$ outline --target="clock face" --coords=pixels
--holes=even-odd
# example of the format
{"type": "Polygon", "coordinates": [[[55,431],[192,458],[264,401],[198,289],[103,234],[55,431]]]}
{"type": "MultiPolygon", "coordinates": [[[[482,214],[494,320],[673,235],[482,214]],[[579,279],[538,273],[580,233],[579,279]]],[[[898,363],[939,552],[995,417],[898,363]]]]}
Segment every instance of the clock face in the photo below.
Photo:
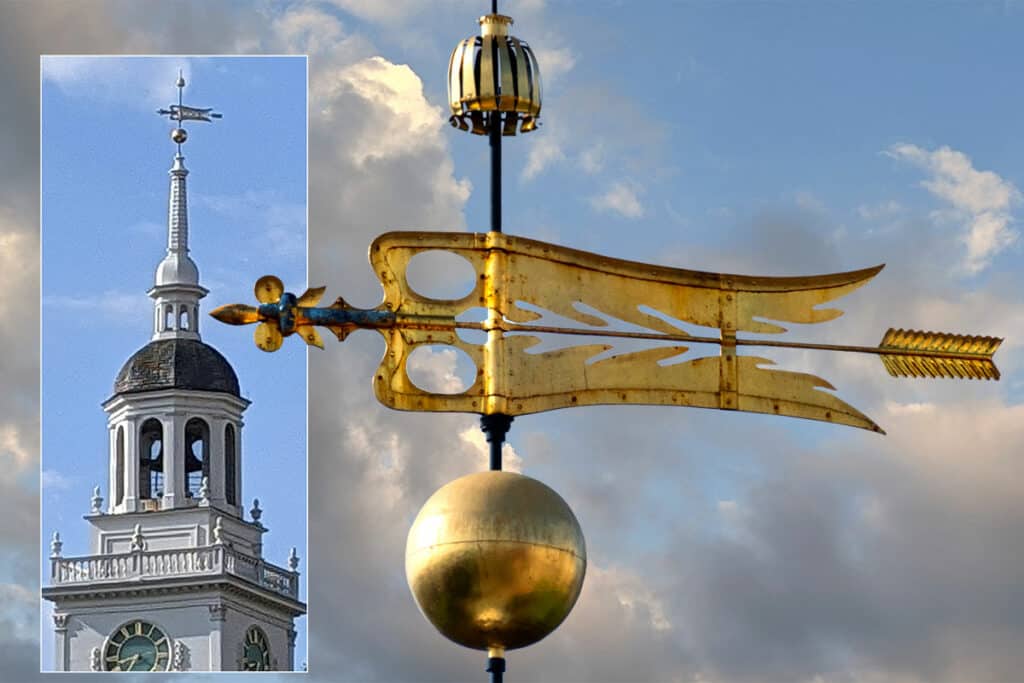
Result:
{"type": "Polygon", "coordinates": [[[111,634],[107,641],[104,651],[104,668],[108,671],[166,671],[170,660],[170,640],[158,627],[145,621],[135,620],[120,627],[111,634]]]}
{"type": "Polygon", "coordinates": [[[269,646],[265,635],[259,628],[251,627],[247,632],[243,644],[243,650],[242,669],[249,671],[266,671],[270,669],[270,659],[269,646]]]}

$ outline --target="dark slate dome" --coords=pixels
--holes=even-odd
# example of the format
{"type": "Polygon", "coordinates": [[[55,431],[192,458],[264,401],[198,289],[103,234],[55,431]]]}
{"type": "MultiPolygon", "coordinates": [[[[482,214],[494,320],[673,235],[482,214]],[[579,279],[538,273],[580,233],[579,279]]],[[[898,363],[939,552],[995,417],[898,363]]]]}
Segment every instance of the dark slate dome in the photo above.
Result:
{"type": "Polygon", "coordinates": [[[140,392],[167,389],[183,389],[229,393],[235,396],[241,396],[237,376],[228,361],[214,348],[200,341],[188,339],[165,339],[151,342],[135,353],[124,365],[115,379],[114,394],[140,392]]]}

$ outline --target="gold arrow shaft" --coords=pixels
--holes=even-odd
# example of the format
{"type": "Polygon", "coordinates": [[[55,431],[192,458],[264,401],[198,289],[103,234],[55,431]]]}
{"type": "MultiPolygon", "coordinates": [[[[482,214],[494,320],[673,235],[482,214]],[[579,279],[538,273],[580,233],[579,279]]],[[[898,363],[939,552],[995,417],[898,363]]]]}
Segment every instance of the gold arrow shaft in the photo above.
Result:
{"type": "MultiPolygon", "coordinates": [[[[723,340],[717,337],[666,334],[573,328],[511,323],[507,322],[499,326],[480,323],[455,321],[454,328],[487,331],[495,329],[505,332],[525,332],[632,339],[689,343],[722,344],[723,340]]],[[[896,349],[863,346],[752,339],[735,339],[736,346],[751,346],[819,350],[861,353],[878,355],[915,356],[954,359],[990,359],[991,354],[981,353],[896,349]]],[[[417,327],[436,329],[450,329],[451,323],[445,324],[439,319],[432,324],[417,324],[417,327]]]]}

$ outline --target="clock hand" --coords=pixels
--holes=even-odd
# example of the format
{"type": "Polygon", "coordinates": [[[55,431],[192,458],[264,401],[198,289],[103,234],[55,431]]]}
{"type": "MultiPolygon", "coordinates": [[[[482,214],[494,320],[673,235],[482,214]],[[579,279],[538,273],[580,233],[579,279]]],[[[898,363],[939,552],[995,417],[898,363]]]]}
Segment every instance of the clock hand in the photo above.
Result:
{"type": "Polygon", "coordinates": [[[119,660],[118,664],[121,666],[121,671],[131,671],[131,667],[137,662],[141,655],[140,653],[136,653],[136,654],[129,658],[125,660],[119,660]],[[127,666],[123,663],[127,661],[130,663],[127,666]]]}

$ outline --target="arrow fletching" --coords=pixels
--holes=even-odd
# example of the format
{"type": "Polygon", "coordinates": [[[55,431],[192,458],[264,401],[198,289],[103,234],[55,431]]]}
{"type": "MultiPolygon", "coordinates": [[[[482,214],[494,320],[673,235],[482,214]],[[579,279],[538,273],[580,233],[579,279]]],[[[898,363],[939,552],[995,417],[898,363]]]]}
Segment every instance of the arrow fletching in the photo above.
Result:
{"type": "Polygon", "coordinates": [[[896,377],[944,377],[954,379],[1000,379],[1000,374],[992,359],[1003,339],[994,337],[962,335],[889,328],[878,348],[889,353],[881,354],[881,360],[890,375],[896,377]],[[890,353],[898,350],[905,353],[890,353]]]}

